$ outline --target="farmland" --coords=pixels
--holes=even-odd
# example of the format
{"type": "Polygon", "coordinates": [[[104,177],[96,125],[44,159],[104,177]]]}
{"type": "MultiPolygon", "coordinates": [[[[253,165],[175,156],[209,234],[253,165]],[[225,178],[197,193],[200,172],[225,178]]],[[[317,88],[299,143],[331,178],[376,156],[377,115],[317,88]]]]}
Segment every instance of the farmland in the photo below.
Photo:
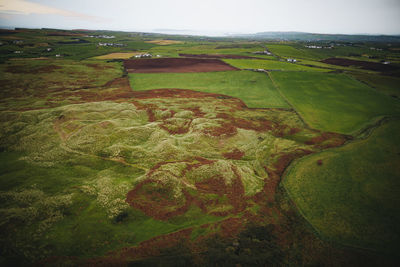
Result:
{"type": "Polygon", "coordinates": [[[225,59],[224,61],[238,68],[245,69],[264,69],[269,70],[292,71],[322,71],[320,72],[328,71],[332,71],[329,69],[315,68],[302,65],[289,63],[273,60],[269,60],[247,59],[225,59]]]}
{"type": "Polygon", "coordinates": [[[385,116],[400,115],[400,106],[397,100],[378,92],[350,77],[343,74],[330,74],[310,73],[280,72],[278,73],[271,73],[271,76],[288,100],[311,126],[320,130],[337,132],[348,134],[361,130],[368,123],[381,116],[385,116]]]}
{"type": "Polygon", "coordinates": [[[142,33],[18,29],[2,31],[0,37],[0,207],[0,265],[11,266],[25,265],[156,266],[328,266],[393,265],[397,260],[397,246],[400,234],[398,205],[400,108],[398,80],[398,51],[395,43],[389,49],[371,50],[371,43],[330,42],[331,49],[308,49],[305,42],[251,40],[242,38],[219,38],[142,33]],[[131,58],[139,54],[149,54],[155,58],[131,58]],[[380,61],[393,60],[390,67],[380,61]],[[293,63],[286,62],[287,58],[298,59],[293,63]]]}
{"type": "Polygon", "coordinates": [[[249,71],[233,71],[228,72],[216,72],[198,73],[190,74],[186,73],[182,74],[174,73],[150,74],[129,74],[131,85],[134,90],[145,90],[163,88],[175,88],[190,89],[198,91],[213,93],[223,94],[241,99],[248,107],[253,108],[281,107],[288,108],[288,105],[275,88],[268,76],[262,73],[257,73],[249,71]],[[248,93],[251,89],[251,94],[248,93]]]}

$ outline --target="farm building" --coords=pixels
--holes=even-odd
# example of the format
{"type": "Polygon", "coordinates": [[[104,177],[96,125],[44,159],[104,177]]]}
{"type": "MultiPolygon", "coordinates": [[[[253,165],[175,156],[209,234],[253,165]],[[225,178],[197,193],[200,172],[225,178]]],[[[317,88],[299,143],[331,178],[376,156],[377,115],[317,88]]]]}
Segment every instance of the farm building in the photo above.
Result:
{"type": "MultiPolygon", "coordinates": [[[[151,54],[147,53],[143,54],[140,54],[135,56],[135,58],[150,58],[153,56],[151,54]]],[[[159,55],[156,56],[159,57],[159,55]]]]}

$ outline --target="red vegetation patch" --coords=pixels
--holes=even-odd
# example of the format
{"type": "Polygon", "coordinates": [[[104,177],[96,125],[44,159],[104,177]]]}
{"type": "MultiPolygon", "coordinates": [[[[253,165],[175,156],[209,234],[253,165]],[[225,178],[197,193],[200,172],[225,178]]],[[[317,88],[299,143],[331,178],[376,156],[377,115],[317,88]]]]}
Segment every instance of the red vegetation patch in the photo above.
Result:
{"type": "Polygon", "coordinates": [[[237,129],[235,126],[228,123],[222,123],[221,126],[217,127],[213,127],[207,128],[203,130],[204,133],[214,137],[221,136],[232,136],[237,134],[237,129]]]}
{"type": "Polygon", "coordinates": [[[174,190],[173,185],[169,185],[159,181],[149,179],[140,183],[132,190],[128,193],[126,201],[133,207],[142,211],[148,216],[150,216],[159,220],[166,220],[172,217],[184,214],[190,206],[191,202],[190,196],[183,188],[184,199],[175,199],[173,195],[174,190]]]}
{"type": "Polygon", "coordinates": [[[102,65],[100,64],[90,63],[85,65],[87,65],[87,66],[95,69],[98,70],[112,69],[115,67],[111,66],[102,65]]]}
{"type": "Polygon", "coordinates": [[[213,163],[217,161],[215,160],[211,160],[204,158],[200,157],[196,157],[194,158],[197,162],[198,160],[198,163],[194,163],[188,164],[184,172],[185,175],[186,173],[186,172],[204,165],[214,164],[213,163]]]}
{"type": "Polygon", "coordinates": [[[315,145],[316,147],[323,148],[330,148],[340,146],[344,144],[347,140],[351,140],[353,137],[348,135],[344,135],[336,133],[330,132],[324,132],[317,136],[316,136],[305,142],[305,144],[310,145],[315,145]]]}
{"type": "Polygon", "coordinates": [[[124,61],[124,66],[128,73],[162,73],[173,72],[177,73],[194,72],[224,71],[237,70],[237,68],[233,67],[226,63],[220,60],[216,59],[208,59],[186,58],[162,58],[158,59],[132,59],[124,61]]]}
{"type": "MultiPolygon", "coordinates": [[[[202,92],[185,89],[152,89],[154,90],[134,91],[132,92],[134,97],[140,99],[163,98],[194,98],[203,99],[208,97],[213,98],[222,99],[226,99],[229,104],[235,106],[240,109],[247,108],[247,107],[243,101],[237,98],[221,94],[202,92]]],[[[196,109],[199,110],[198,106],[196,109]]],[[[189,110],[191,108],[186,108],[189,110]]]]}
{"type": "Polygon", "coordinates": [[[323,162],[320,158],[320,160],[317,160],[317,165],[321,166],[322,164],[323,166],[323,162]]]}
{"type": "Polygon", "coordinates": [[[105,101],[109,100],[114,101],[125,101],[134,97],[133,93],[129,85],[129,82],[127,78],[117,78],[107,83],[103,86],[98,87],[98,90],[94,91],[90,90],[84,90],[88,86],[82,86],[81,88],[77,88],[73,91],[61,92],[53,95],[59,98],[79,97],[79,100],[74,102],[77,103],[86,102],[105,101]]]}
{"type": "Polygon", "coordinates": [[[392,71],[398,69],[398,68],[392,65],[386,65],[381,63],[366,61],[353,60],[344,58],[329,58],[327,59],[321,61],[321,62],[329,64],[348,67],[349,66],[354,66],[361,67],[362,69],[378,71],[392,71]]]}
{"type": "Polygon", "coordinates": [[[225,153],[223,153],[223,155],[226,159],[230,159],[239,160],[246,154],[244,152],[239,150],[240,149],[235,148],[233,151],[225,153]]]}
{"type": "Polygon", "coordinates": [[[204,116],[207,113],[202,112],[200,109],[200,107],[193,107],[189,108],[186,108],[186,110],[191,111],[193,112],[195,117],[199,118],[204,116]]]}
{"type": "MultiPolygon", "coordinates": [[[[184,214],[188,210],[191,205],[196,205],[206,214],[209,207],[229,204],[233,207],[231,209],[223,212],[211,212],[216,216],[226,216],[230,214],[236,214],[244,210],[246,206],[246,202],[244,196],[245,192],[240,175],[235,165],[231,167],[235,177],[228,185],[224,178],[220,175],[210,177],[201,181],[195,182],[196,191],[196,195],[192,195],[184,188],[181,189],[182,194],[179,198],[175,196],[176,184],[153,179],[152,176],[160,167],[171,162],[161,162],[152,168],[147,175],[148,179],[141,182],[132,190],[127,194],[126,202],[134,208],[139,209],[147,215],[160,220],[167,220],[173,217],[184,214]],[[217,195],[221,197],[225,195],[227,199],[220,203],[219,199],[211,200],[206,195],[217,195]]],[[[176,179],[184,179],[186,172],[198,167],[216,162],[202,158],[197,158],[198,163],[190,163],[194,161],[182,161],[188,164],[186,168],[176,179]]],[[[182,182],[182,186],[185,187],[185,182],[182,182]]],[[[173,174],[167,171],[171,176],[173,174]]]]}
{"type": "Polygon", "coordinates": [[[135,260],[139,260],[145,258],[155,257],[161,255],[163,250],[176,247],[189,242],[191,233],[193,229],[189,228],[168,234],[155,237],[140,243],[137,247],[127,247],[115,252],[110,253],[106,256],[88,260],[85,264],[87,266],[127,266],[127,263],[135,260]]]}
{"type": "Polygon", "coordinates": [[[168,133],[173,134],[184,134],[188,132],[190,128],[190,125],[192,120],[191,119],[187,119],[183,126],[179,126],[172,123],[171,123],[164,121],[163,122],[160,126],[160,127],[168,132],[168,133]]]}
{"type": "Polygon", "coordinates": [[[236,55],[232,55],[214,54],[179,54],[179,56],[193,58],[199,58],[218,59],[254,59],[255,57],[246,56],[236,55]]]}
{"type": "Polygon", "coordinates": [[[48,73],[50,73],[54,71],[54,70],[61,69],[61,67],[56,65],[50,65],[34,67],[28,67],[24,65],[15,65],[13,66],[8,66],[6,70],[6,72],[12,73],[29,74],[48,73]]]}
{"type": "Polygon", "coordinates": [[[245,223],[244,223],[242,218],[229,218],[219,223],[220,225],[220,231],[221,237],[226,238],[233,238],[237,236],[245,227],[245,223]]]}

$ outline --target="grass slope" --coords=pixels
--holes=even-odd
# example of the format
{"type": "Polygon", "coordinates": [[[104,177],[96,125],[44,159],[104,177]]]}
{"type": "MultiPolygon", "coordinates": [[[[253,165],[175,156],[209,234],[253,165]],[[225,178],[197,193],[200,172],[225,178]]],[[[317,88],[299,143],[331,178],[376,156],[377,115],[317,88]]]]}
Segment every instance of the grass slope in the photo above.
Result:
{"type": "Polygon", "coordinates": [[[378,116],[391,115],[400,115],[400,104],[395,100],[385,95],[380,93],[350,77],[343,74],[328,74],[312,72],[275,72],[270,74],[274,82],[278,85],[280,90],[294,107],[311,127],[326,131],[331,131],[348,134],[354,133],[362,128],[367,123],[378,116]]]}
{"type": "Polygon", "coordinates": [[[364,82],[382,92],[393,97],[395,97],[400,98],[400,78],[398,77],[393,76],[371,75],[364,74],[358,73],[353,73],[352,75],[358,79],[364,82]]]}
{"type": "Polygon", "coordinates": [[[284,182],[284,186],[304,216],[316,229],[319,233],[328,238],[349,245],[372,249],[387,253],[395,253],[400,241],[400,214],[398,204],[400,200],[398,192],[400,188],[400,170],[399,163],[400,140],[398,136],[400,129],[400,122],[396,120],[385,124],[374,131],[371,136],[364,140],[360,140],[339,148],[316,154],[302,159],[290,168],[284,182]],[[321,166],[318,162],[322,162],[321,166]]]}
{"type": "Polygon", "coordinates": [[[190,89],[205,92],[223,94],[239,98],[250,108],[285,107],[289,107],[283,98],[278,93],[268,76],[262,73],[257,73],[249,71],[229,71],[227,72],[188,73],[168,73],[146,74],[129,74],[131,86],[134,90],[146,90],[164,88],[173,88],[190,89]]]}

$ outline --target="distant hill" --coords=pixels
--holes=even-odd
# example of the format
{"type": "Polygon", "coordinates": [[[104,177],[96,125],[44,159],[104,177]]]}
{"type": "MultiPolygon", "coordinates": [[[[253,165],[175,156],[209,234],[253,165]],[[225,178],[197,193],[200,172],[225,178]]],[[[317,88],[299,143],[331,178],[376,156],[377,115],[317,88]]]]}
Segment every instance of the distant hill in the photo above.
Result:
{"type": "Polygon", "coordinates": [[[400,36],[398,35],[393,36],[387,35],[358,35],[336,34],[320,34],[316,33],[296,32],[261,32],[253,34],[248,34],[230,35],[233,37],[251,38],[265,40],[277,40],[300,41],[336,41],[359,42],[400,42],[400,36]]]}

